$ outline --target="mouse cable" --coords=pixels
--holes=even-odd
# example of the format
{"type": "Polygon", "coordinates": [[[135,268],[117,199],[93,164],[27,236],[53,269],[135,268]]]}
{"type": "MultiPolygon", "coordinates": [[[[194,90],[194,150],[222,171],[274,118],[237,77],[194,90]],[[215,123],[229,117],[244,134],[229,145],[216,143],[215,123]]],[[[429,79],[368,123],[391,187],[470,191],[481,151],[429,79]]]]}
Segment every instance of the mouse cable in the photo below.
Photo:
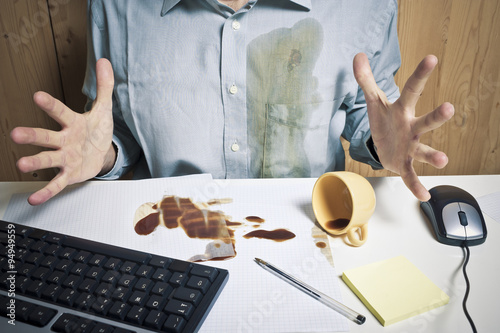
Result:
{"type": "Polygon", "coordinates": [[[470,289],[470,285],[466,270],[466,267],[469,261],[470,255],[470,251],[468,247],[466,241],[467,241],[467,237],[466,235],[466,239],[462,244],[461,248],[465,251],[464,256],[464,261],[462,269],[463,273],[466,283],[466,289],[464,297],[462,304],[463,310],[471,326],[473,333],[477,333],[477,331],[474,323],[471,317],[468,312],[466,305],[470,289]]]}

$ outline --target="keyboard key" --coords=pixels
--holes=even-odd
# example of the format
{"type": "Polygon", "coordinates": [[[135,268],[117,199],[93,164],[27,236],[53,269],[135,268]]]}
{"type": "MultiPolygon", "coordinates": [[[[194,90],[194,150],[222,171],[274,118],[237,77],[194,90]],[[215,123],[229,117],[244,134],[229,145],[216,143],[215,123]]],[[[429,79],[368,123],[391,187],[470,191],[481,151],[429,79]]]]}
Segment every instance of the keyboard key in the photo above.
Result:
{"type": "Polygon", "coordinates": [[[186,285],[186,287],[191,288],[198,290],[199,290],[204,294],[208,291],[210,287],[210,283],[208,279],[206,278],[195,276],[191,276],[186,285]]]}
{"type": "Polygon", "coordinates": [[[137,280],[137,279],[135,276],[131,275],[123,275],[120,279],[118,283],[121,286],[132,288],[135,284],[137,280]]]}
{"type": "Polygon", "coordinates": [[[50,284],[42,291],[41,296],[43,298],[52,301],[56,301],[59,296],[63,291],[63,288],[57,285],[50,284]]]}
{"type": "Polygon", "coordinates": [[[56,256],[57,256],[61,249],[60,245],[52,244],[46,248],[43,252],[45,255],[56,256]]]}
{"type": "Polygon", "coordinates": [[[76,324],[74,328],[74,332],[86,333],[90,333],[95,325],[95,321],[94,323],[92,320],[85,318],[80,318],[76,324]]]}
{"type": "Polygon", "coordinates": [[[108,261],[104,264],[104,268],[108,270],[117,270],[120,268],[122,263],[121,260],[120,260],[116,258],[111,258],[107,260],[108,261]]]}
{"type": "Polygon", "coordinates": [[[99,281],[102,276],[103,276],[105,272],[106,271],[98,267],[92,267],[87,271],[86,276],[88,278],[90,278],[99,281]]]}
{"type": "Polygon", "coordinates": [[[57,245],[60,245],[66,236],[59,234],[49,232],[46,236],[45,239],[46,242],[57,245]]]}
{"type": "Polygon", "coordinates": [[[63,260],[61,260],[56,266],[56,270],[63,271],[61,272],[68,273],[71,269],[73,265],[74,265],[72,261],[65,259],[63,260]]]}
{"type": "Polygon", "coordinates": [[[83,263],[76,263],[72,268],[70,271],[71,274],[82,276],[89,270],[89,266],[83,263]]]}
{"type": "Polygon", "coordinates": [[[172,261],[168,259],[156,256],[152,256],[154,257],[150,260],[149,265],[159,268],[167,268],[169,264],[172,261]]]}
{"type": "Polygon", "coordinates": [[[124,320],[129,311],[130,311],[131,307],[130,305],[122,302],[115,302],[111,307],[108,313],[109,316],[116,319],[123,320],[124,320]]]}
{"type": "Polygon", "coordinates": [[[142,278],[146,278],[148,279],[153,275],[154,269],[154,268],[150,266],[142,265],[136,272],[135,276],[136,275],[142,278]]]}
{"type": "Polygon", "coordinates": [[[113,333],[117,331],[114,331],[114,327],[113,326],[102,323],[96,323],[96,324],[91,332],[92,333],[113,333]]]}
{"type": "Polygon", "coordinates": [[[171,332],[180,333],[184,327],[186,323],[186,321],[181,317],[173,315],[170,315],[165,322],[163,327],[164,331],[169,332],[171,332]]]}
{"type": "Polygon", "coordinates": [[[167,297],[166,296],[152,295],[154,296],[150,296],[149,299],[146,304],[146,307],[151,310],[162,310],[165,305],[167,301],[167,297]]]}
{"type": "Polygon", "coordinates": [[[102,280],[100,280],[115,286],[118,281],[121,277],[121,275],[119,272],[115,271],[107,271],[102,278],[102,280]]]}
{"type": "Polygon", "coordinates": [[[62,293],[59,296],[57,300],[59,303],[70,306],[74,306],[73,305],[75,301],[80,295],[78,292],[72,289],[64,289],[62,293]]]}
{"type": "Polygon", "coordinates": [[[57,271],[55,271],[49,275],[46,281],[46,282],[59,285],[62,284],[63,280],[66,278],[66,274],[62,273],[64,272],[57,271]]]}
{"type": "Polygon", "coordinates": [[[63,287],[70,288],[76,288],[78,285],[79,287],[80,282],[83,280],[81,276],[74,275],[70,275],[65,279],[63,283],[62,282],[63,287]]]}
{"type": "Polygon", "coordinates": [[[131,308],[126,317],[126,320],[134,324],[136,324],[141,325],[143,321],[144,321],[148,314],[148,312],[146,308],[135,305],[131,308]]]}
{"type": "Polygon", "coordinates": [[[184,285],[187,279],[187,274],[178,272],[174,272],[169,280],[169,283],[173,285],[174,287],[178,287],[184,285]]]}
{"type": "Polygon", "coordinates": [[[44,241],[40,240],[32,244],[31,248],[30,249],[33,253],[34,251],[39,252],[43,252],[45,248],[46,248],[50,245],[44,241]]]}
{"type": "Polygon", "coordinates": [[[57,258],[53,256],[46,256],[40,264],[41,267],[45,267],[51,270],[54,270],[57,264],[57,258]]]}
{"type": "Polygon", "coordinates": [[[59,254],[59,258],[60,257],[64,259],[71,260],[76,256],[77,252],[75,249],[71,248],[65,248],[61,249],[61,250],[59,254]]]}
{"type": "Polygon", "coordinates": [[[164,313],[159,311],[154,310],[149,313],[149,314],[146,318],[144,324],[148,327],[155,329],[160,329],[166,320],[168,316],[164,313]]]}
{"type": "Polygon", "coordinates": [[[169,280],[172,274],[171,272],[165,269],[160,268],[156,270],[152,277],[153,280],[165,282],[169,280]]]}
{"type": "Polygon", "coordinates": [[[112,285],[113,284],[106,283],[104,282],[100,284],[99,285],[95,291],[95,295],[99,297],[99,296],[107,298],[110,298],[114,289],[112,285]]]}
{"type": "Polygon", "coordinates": [[[165,311],[168,313],[176,315],[181,316],[186,319],[190,318],[194,311],[194,306],[190,303],[173,299],[166,304],[165,311]]]}
{"type": "Polygon", "coordinates": [[[23,322],[27,322],[30,314],[33,312],[36,307],[36,305],[32,303],[21,301],[17,301],[16,304],[16,316],[19,320],[23,322]]]}
{"type": "Polygon", "coordinates": [[[83,282],[78,285],[78,290],[82,292],[85,292],[91,294],[95,291],[98,285],[97,281],[96,281],[92,279],[85,279],[83,282]]]}
{"type": "Polygon", "coordinates": [[[154,286],[151,292],[151,293],[159,295],[170,295],[173,289],[172,285],[169,284],[165,282],[157,282],[154,286]]]}
{"type": "Polygon", "coordinates": [[[173,260],[170,265],[169,268],[169,270],[177,272],[186,273],[189,271],[192,266],[192,265],[190,262],[177,260],[173,260]]]}
{"type": "Polygon", "coordinates": [[[90,308],[95,301],[96,299],[96,297],[91,294],[87,293],[83,293],[76,299],[74,304],[77,308],[86,310],[90,309],[90,308]]]}
{"type": "Polygon", "coordinates": [[[145,305],[146,301],[146,296],[148,295],[144,292],[138,291],[134,291],[127,302],[131,305],[136,305],[141,307],[145,305]]]}
{"type": "Polygon", "coordinates": [[[112,297],[112,299],[122,302],[126,302],[131,294],[131,289],[122,286],[118,286],[113,292],[112,297]]]}
{"type": "Polygon", "coordinates": [[[37,297],[40,297],[43,289],[46,285],[44,282],[40,281],[32,281],[28,286],[26,290],[26,293],[29,295],[37,297]]]}
{"type": "Polygon", "coordinates": [[[79,317],[73,315],[68,313],[64,313],[59,317],[53,325],[52,324],[51,330],[55,332],[59,332],[63,333],[70,332],[74,332],[76,324],[79,318],[79,317]]]}
{"type": "Polygon", "coordinates": [[[104,256],[99,254],[95,254],[90,260],[89,263],[90,265],[100,267],[104,264],[105,260],[105,258],[104,256]]]}
{"type": "Polygon", "coordinates": [[[94,303],[92,305],[92,311],[100,315],[106,315],[108,311],[111,307],[113,304],[112,300],[109,298],[102,297],[98,297],[94,303]]]}
{"type": "Polygon", "coordinates": [[[212,282],[214,281],[218,274],[218,270],[216,268],[204,266],[205,265],[196,265],[191,269],[191,274],[194,275],[207,278],[212,282]]]}
{"type": "Polygon", "coordinates": [[[47,307],[39,306],[37,306],[34,310],[29,316],[28,321],[31,324],[35,326],[42,327],[48,324],[56,314],[58,312],[54,310],[47,307]]]}
{"type": "Polygon", "coordinates": [[[51,271],[47,268],[43,267],[38,267],[33,273],[31,277],[34,279],[38,280],[45,281],[45,280],[50,272],[51,271]]]}
{"type": "Polygon", "coordinates": [[[75,261],[82,263],[86,263],[90,260],[91,256],[91,253],[86,251],[79,251],[74,258],[75,261]]]}
{"type": "Polygon", "coordinates": [[[26,264],[27,263],[30,263],[36,266],[38,266],[40,263],[44,258],[43,253],[33,252],[32,253],[28,255],[25,259],[26,264]]]}
{"type": "Polygon", "coordinates": [[[173,297],[176,299],[192,303],[196,305],[200,303],[203,296],[202,296],[201,292],[196,290],[183,287],[178,287],[174,292],[173,297]]]}
{"type": "Polygon", "coordinates": [[[136,263],[129,261],[127,261],[121,266],[120,271],[125,274],[129,274],[131,275],[135,274],[136,270],[138,269],[138,265],[136,263]]]}
{"type": "Polygon", "coordinates": [[[32,246],[31,245],[35,243],[35,240],[28,238],[26,238],[21,240],[17,243],[18,248],[19,247],[24,249],[28,249],[32,246]]]}
{"type": "Polygon", "coordinates": [[[24,226],[19,226],[15,228],[15,234],[20,236],[22,237],[26,237],[30,235],[33,231],[34,230],[30,227],[24,226]]]}
{"type": "Polygon", "coordinates": [[[150,293],[149,292],[152,288],[154,284],[154,281],[144,278],[140,278],[135,285],[134,288],[136,290],[142,291],[146,293],[150,293]]]}

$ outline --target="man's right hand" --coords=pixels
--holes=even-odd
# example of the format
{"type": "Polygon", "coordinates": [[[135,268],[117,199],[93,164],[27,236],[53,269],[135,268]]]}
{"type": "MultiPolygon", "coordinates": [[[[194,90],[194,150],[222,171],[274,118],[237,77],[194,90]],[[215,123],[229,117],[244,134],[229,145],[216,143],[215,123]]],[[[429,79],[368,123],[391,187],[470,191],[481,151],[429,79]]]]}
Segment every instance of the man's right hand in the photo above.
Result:
{"type": "Polygon", "coordinates": [[[110,62],[105,59],[100,59],[96,65],[97,87],[96,98],[90,111],[82,114],[74,112],[61,102],[45,92],[36,92],[33,98],[37,105],[62,126],[61,131],[54,131],[45,129],[20,127],[14,128],[11,133],[12,140],[18,144],[29,144],[54,149],[47,151],[43,151],[33,156],[28,156],[20,158],[17,163],[18,170],[25,173],[53,167],[59,168],[59,172],[45,187],[31,195],[27,201],[32,205],[40,205],[56,195],[68,185],[81,182],[107,172],[113,167],[116,157],[116,153],[112,145],[113,122],[112,113],[112,98],[114,83],[113,71],[110,62]]]}

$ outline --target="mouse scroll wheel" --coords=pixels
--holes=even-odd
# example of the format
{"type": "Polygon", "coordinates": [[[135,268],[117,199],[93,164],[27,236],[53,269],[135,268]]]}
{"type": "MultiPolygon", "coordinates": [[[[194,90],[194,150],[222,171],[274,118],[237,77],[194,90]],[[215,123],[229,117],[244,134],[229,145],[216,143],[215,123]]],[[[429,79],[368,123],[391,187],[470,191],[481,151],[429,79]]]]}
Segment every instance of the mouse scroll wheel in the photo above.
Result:
{"type": "Polygon", "coordinates": [[[467,217],[465,212],[461,211],[459,211],[458,214],[460,222],[461,225],[466,226],[468,225],[467,217]]]}

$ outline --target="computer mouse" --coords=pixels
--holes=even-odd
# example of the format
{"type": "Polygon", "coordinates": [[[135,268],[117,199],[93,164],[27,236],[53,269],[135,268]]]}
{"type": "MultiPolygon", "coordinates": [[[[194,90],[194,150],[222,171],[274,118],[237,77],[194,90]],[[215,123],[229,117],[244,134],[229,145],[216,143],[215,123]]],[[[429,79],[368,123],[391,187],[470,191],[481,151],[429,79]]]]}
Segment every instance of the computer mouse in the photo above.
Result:
{"type": "Polygon", "coordinates": [[[419,203],[421,208],[431,223],[438,241],[444,244],[458,246],[465,244],[469,246],[482,244],[486,241],[487,231],[483,215],[479,206],[475,198],[465,190],[454,186],[445,185],[441,185],[433,188],[429,191],[432,198],[428,201],[419,203]]]}

